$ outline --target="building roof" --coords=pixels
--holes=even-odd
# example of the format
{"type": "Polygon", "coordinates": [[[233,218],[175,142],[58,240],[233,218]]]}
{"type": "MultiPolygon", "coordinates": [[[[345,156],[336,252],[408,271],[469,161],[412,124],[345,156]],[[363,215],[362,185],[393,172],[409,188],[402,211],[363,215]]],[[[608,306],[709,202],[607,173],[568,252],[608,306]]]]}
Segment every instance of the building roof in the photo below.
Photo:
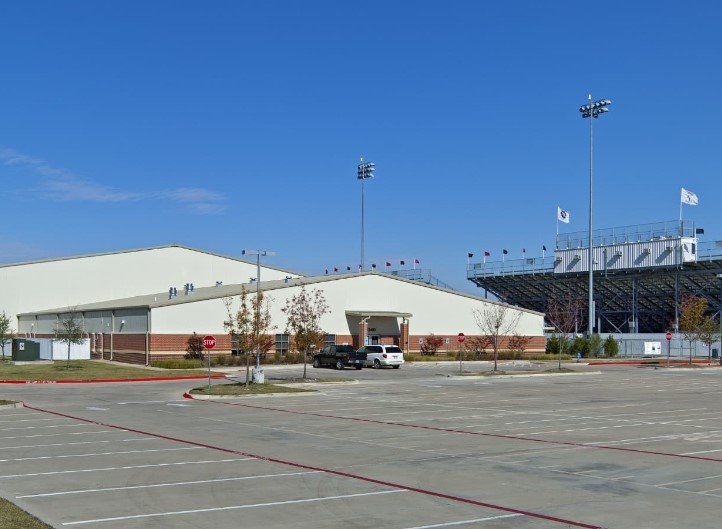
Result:
{"type": "Polygon", "coordinates": [[[392,311],[377,311],[372,310],[368,311],[358,310],[348,310],[344,312],[348,316],[360,317],[364,318],[371,317],[381,317],[410,318],[413,316],[411,313],[407,313],[392,311]]]}
{"type": "MultiPolygon", "coordinates": [[[[167,291],[158,293],[80,305],[71,309],[85,312],[121,309],[140,308],[152,309],[239,295],[244,288],[250,295],[256,291],[256,283],[245,283],[243,284],[223,285],[216,287],[203,287],[195,289],[192,294],[185,295],[182,291],[175,297],[169,299],[167,291]]],[[[435,286],[380,272],[361,272],[354,273],[291,278],[284,280],[261,281],[260,289],[265,292],[297,286],[319,284],[332,281],[346,280],[366,276],[377,276],[414,285],[420,288],[427,288],[471,299],[487,302],[493,304],[504,304],[497,301],[490,300],[470,294],[446,288],[435,286]]],[[[20,314],[18,316],[67,313],[70,308],[66,307],[57,308],[20,314]]],[[[541,313],[520,307],[513,306],[513,308],[533,314],[544,315],[541,313]]]]}
{"type": "MultiPolygon", "coordinates": [[[[0,263],[0,268],[30,265],[51,262],[85,258],[107,256],[121,254],[173,248],[177,248],[241,262],[246,264],[255,265],[256,263],[252,261],[196,248],[180,244],[173,243],[164,245],[137,248],[106,252],[76,255],[36,260],[14,263],[0,263]]],[[[302,275],[296,272],[281,268],[262,264],[263,268],[271,269],[299,276],[302,275]]]]}

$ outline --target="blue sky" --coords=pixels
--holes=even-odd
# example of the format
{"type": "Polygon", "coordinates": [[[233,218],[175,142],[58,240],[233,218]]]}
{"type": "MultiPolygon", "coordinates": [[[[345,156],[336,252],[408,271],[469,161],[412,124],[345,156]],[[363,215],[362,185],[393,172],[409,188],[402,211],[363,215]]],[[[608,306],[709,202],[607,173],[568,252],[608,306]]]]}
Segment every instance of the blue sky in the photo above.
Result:
{"type": "Polygon", "coordinates": [[[557,204],[573,213],[568,231],[584,230],[587,222],[588,130],[577,109],[588,95],[613,99],[610,113],[595,122],[596,226],[603,227],[676,219],[681,185],[697,193],[701,204],[684,212],[706,229],[706,239],[722,239],[722,220],[717,203],[722,189],[720,66],[722,9],[713,2],[605,2],[594,7],[582,2],[375,1],[357,2],[283,1],[5,2],[0,9],[0,183],[3,189],[0,258],[3,262],[178,242],[236,256],[242,248],[266,248],[278,252],[270,263],[311,274],[359,264],[360,188],[354,174],[359,155],[378,164],[376,176],[367,186],[367,259],[377,262],[419,259],[446,283],[473,291],[465,279],[466,253],[490,250],[495,258],[507,247],[510,259],[533,255],[553,242],[557,204]]]}

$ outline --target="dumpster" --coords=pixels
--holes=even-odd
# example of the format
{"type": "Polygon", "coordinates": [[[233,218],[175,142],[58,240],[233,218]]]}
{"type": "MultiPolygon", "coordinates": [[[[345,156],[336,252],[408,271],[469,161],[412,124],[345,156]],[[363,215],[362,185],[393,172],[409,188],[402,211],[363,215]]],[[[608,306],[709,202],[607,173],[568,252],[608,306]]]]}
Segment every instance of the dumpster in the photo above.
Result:
{"type": "Polygon", "coordinates": [[[11,356],[13,361],[35,361],[40,360],[40,344],[34,341],[25,339],[12,339],[12,351],[11,356]]]}

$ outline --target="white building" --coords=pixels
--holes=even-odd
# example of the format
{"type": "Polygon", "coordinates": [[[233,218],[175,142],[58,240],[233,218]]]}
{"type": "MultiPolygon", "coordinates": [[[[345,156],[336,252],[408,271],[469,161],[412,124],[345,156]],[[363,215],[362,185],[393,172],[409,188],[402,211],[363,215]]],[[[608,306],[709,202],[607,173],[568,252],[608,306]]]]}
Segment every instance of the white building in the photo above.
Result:
{"type": "MultiPolygon", "coordinates": [[[[195,288],[213,286],[218,281],[228,284],[243,283],[256,276],[256,263],[178,245],[162,246],[21,263],[0,265],[0,310],[14,318],[20,313],[44,310],[53,307],[72,307],[90,303],[142,295],[151,292],[167,292],[170,287],[176,287],[180,293],[186,283],[193,283],[195,288]]],[[[297,273],[266,266],[261,266],[261,280],[282,279],[287,276],[298,277],[297,273]]]]}
{"type": "MultiPolygon", "coordinates": [[[[320,322],[329,342],[359,345],[366,343],[382,343],[397,344],[407,351],[418,351],[425,336],[433,333],[444,340],[443,349],[457,349],[456,336],[461,332],[470,337],[481,334],[474,320],[474,310],[483,310],[499,303],[475,296],[381,273],[364,272],[318,277],[301,277],[262,281],[261,288],[269,299],[277,350],[284,351],[288,345],[285,316],[281,309],[302,287],[321,290],[331,310],[320,322]]],[[[74,309],[83,317],[85,329],[91,339],[91,349],[96,355],[123,361],[142,363],[161,357],[183,354],[189,337],[194,331],[200,335],[211,334],[217,338],[216,351],[228,352],[232,345],[222,325],[227,316],[223,298],[240,295],[242,288],[255,295],[256,284],[245,281],[241,283],[197,288],[191,293],[179,290],[177,297],[169,297],[167,290],[147,289],[144,295],[112,299],[100,283],[96,295],[104,301],[74,305],[74,309]]],[[[58,318],[68,311],[68,305],[62,303],[54,307],[46,302],[46,309],[29,311],[19,315],[19,332],[42,336],[51,334],[58,318]]],[[[544,349],[543,314],[510,306],[507,317],[519,319],[515,332],[531,338],[528,351],[544,349]]]]}

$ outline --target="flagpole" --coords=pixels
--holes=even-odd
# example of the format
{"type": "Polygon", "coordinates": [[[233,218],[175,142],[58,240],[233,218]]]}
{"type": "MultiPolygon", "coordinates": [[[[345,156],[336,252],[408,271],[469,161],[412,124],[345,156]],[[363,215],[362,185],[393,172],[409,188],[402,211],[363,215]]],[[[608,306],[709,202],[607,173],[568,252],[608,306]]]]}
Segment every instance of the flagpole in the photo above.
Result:
{"type": "Polygon", "coordinates": [[[683,229],[683,208],[682,193],[680,190],[680,196],[679,217],[679,224],[680,236],[684,236],[683,229]]]}

